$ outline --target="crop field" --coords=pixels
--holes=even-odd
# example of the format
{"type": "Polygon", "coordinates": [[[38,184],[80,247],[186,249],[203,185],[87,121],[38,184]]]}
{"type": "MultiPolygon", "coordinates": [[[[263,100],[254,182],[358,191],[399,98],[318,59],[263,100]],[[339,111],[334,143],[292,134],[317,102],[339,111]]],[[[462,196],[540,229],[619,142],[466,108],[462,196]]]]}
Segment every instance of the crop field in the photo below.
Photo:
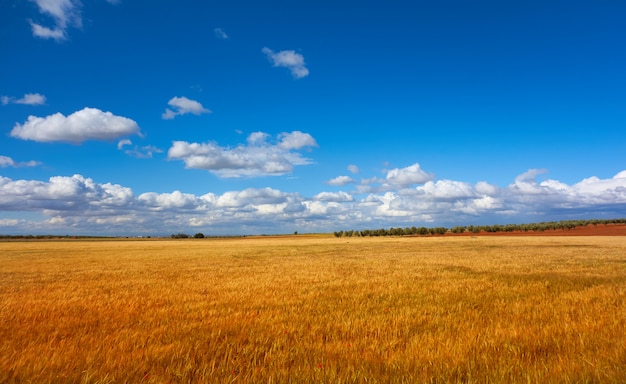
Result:
{"type": "Polygon", "coordinates": [[[626,238],[621,236],[542,237],[524,236],[342,238],[298,235],[273,238],[158,240],[102,240],[0,241],[0,383],[290,383],[310,382],[343,383],[626,383],[626,238]]]}

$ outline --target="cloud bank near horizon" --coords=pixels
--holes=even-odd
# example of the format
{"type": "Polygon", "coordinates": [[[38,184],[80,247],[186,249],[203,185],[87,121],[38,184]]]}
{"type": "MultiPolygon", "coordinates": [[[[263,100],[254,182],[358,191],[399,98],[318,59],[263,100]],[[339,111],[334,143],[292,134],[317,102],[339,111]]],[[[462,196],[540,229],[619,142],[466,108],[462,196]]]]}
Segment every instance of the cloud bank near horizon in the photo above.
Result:
{"type": "Polygon", "coordinates": [[[619,212],[626,216],[626,170],[604,180],[593,176],[571,185],[550,179],[538,182],[535,177],[545,171],[532,169],[516,177],[512,183],[502,188],[483,181],[475,184],[445,179],[435,180],[415,164],[404,168],[388,170],[385,176],[375,181],[361,179],[371,190],[362,194],[358,189],[343,191],[323,191],[311,197],[270,188],[253,188],[216,194],[209,192],[203,195],[188,194],[177,190],[167,193],[146,192],[137,195],[129,188],[118,184],[100,183],[81,175],[51,177],[48,181],[20,180],[0,177],[0,212],[41,212],[41,219],[0,219],[0,233],[101,234],[120,235],[163,234],[198,231],[216,235],[235,234],[309,232],[329,232],[339,229],[367,229],[395,226],[425,225],[432,222],[454,225],[474,224],[515,223],[521,219],[542,220],[556,213],[565,218],[606,218],[606,214],[619,212]],[[393,190],[389,188],[388,180],[405,175],[393,190]]]}

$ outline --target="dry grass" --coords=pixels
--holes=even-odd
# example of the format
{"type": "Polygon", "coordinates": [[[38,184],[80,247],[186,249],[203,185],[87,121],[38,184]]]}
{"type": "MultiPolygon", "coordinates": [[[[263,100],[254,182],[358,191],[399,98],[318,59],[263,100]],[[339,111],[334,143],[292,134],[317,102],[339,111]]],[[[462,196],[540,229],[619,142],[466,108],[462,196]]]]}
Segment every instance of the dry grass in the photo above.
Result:
{"type": "Polygon", "coordinates": [[[288,382],[375,383],[523,383],[626,383],[626,240],[622,237],[353,238],[297,237],[269,239],[13,242],[0,242],[0,382],[72,383],[151,382],[283,383],[288,382]]]}

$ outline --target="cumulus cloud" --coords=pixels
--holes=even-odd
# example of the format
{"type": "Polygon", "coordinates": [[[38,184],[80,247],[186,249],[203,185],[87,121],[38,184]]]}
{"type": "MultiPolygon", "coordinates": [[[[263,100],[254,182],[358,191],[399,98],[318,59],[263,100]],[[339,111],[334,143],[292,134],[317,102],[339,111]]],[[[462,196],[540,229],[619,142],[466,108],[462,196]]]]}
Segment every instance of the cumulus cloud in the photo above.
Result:
{"type": "Polygon", "coordinates": [[[21,98],[17,98],[8,96],[4,96],[0,97],[0,102],[4,105],[12,104],[16,104],[33,105],[33,106],[45,104],[46,100],[45,96],[38,93],[27,93],[21,98]]]}
{"type": "Polygon", "coordinates": [[[47,182],[32,180],[22,180],[14,181],[8,178],[0,177],[0,210],[7,211],[79,211],[91,210],[105,216],[110,208],[127,208],[134,198],[131,189],[110,183],[99,184],[81,175],[75,175],[70,177],[60,176],[51,177],[47,182]]]}
{"type": "Polygon", "coordinates": [[[304,57],[293,50],[286,50],[275,52],[267,47],[263,47],[262,52],[267,55],[268,60],[272,63],[274,67],[284,67],[289,69],[294,78],[299,79],[309,75],[309,71],[305,65],[304,57]]]}
{"type": "Polygon", "coordinates": [[[354,174],[358,174],[360,171],[358,166],[354,165],[350,165],[347,167],[348,171],[349,171],[354,174]]]}
{"type": "Polygon", "coordinates": [[[168,101],[168,105],[174,109],[166,108],[166,109],[162,116],[163,119],[172,119],[177,116],[192,113],[190,114],[198,115],[206,113],[211,113],[212,111],[208,109],[203,107],[200,103],[194,100],[189,99],[185,97],[174,97],[168,101]]]}
{"type": "Polygon", "coordinates": [[[616,174],[613,178],[615,181],[615,179],[619,179],[626,178],[626,170],[622,171],[621,171],[616,174]]]}
{"type": "Polygon", "coordinates": [[[186,194],[179,191],[175,191],[171,193],[163,193],[159,194],[152,192],[142,194],[138,197],[138,201],[150,209],[159,211],[175,209],[180,210],[180,209],[187,210],[193,210],[197,208],[201,205],[201,199],[192,194],[186,194]]]}
{"type": "Polygon", "coordinates": [[[477,182],[474,188],[477,193],[483,195],[496,195],[498,192],[499,188],[496,186],[488,183],[484,181],[477,182]]]}
{"type": "Polygon", "coordinates": [[[0,168],[12,167],[16,168],[21,167],[34,167],[40,165],[41,165],[41,163],[33,160],[25,162],[18,162],[14,161],[11,157],[0,155],[0,168]]]}
{"type": "Polygon", "coordinates": [[[316,141],[309,134],[298,131],[280,134],[276,143],[270,143],[271,136],[262,132],[256,132],[249,135],[247,145],[240,145],[234,148],[221,147],[215,143],[191,143],[183,141],[174,141],[168,152],[168,158],[172,160],[184,160],[186,168],[203,169],[210,171],[220,177],[228,178],[282,175],[292,172],[294,166],[310,164],[310,160],[302,156],[297,150],[317,146],[316,141]]]}
{"type": "Polygon", "coordinates": [[[128,118],[114,115],[110,112],[104,112],[95,108],[85,108],[68,116],[58,113],[45,117],[29,116],[25,124],[16,124],[9,135],[13,137],[25,140],[31,140],[41,142],[66,142],[78,144],[88,140],[113,140],[123,136],[136,134],[141,135],[139,127],[136,122],[128,118]]]}
{"type": "Polygon", "coordinates": [[[226,192],[222,195],[211,199],[216,207],[224,208],[228,208],[265,205],[272,204],[281,204],[287,201],[289,194],[267,187],[261,189],[249,188],[242,191],[232,191],[226,192]]]}
{"type": "Polygon", "coordinates": [[[318,145],[314,138],[310,134],[299,131],[295,131],[288,133],[282,133],[278,136],[280,140],[278,144],[278,147],[285,150],[299,149],[305,147],[317,147],[318,145]]]}
{"type": "Polygon", "coordinates": [[[131,189],[118,184],[100,183],[82,175],[50,177],[47,181],[29,180],[15,180],[0,176],[0,211],[7,212],[0,221],[0,233],[34,233],[165,234],[190,231],[219,234],[289,233],[295,230],[325,232],[332,230],[422,225],[491,224],[504,220],[511,222],[545,221],[572,218],[613,218],[626,216],[626,170],[610,178],[587,177],[576,183],[569,184],[550,179],[537,182],[535,171],[518,176],[508,187],[498,188],[486,182],[473,184],[454,180],[430,180],[418,186],[401,186],[396,189],[360,195],[347,191],[334,192],[322,191],[310,197],[271,188],[254,188],[199,195],[177,191],[163,193],[145,192],[136,197],[131,189]],[[519,188],[520,183],[531,184],[544,190],[541,195],[531,189],[519,188]],[[19,215],[27,212],[39,212],[44,219],[34,219],[32,214],[19,215]]]}
{"type": "Polygon", "coordinates": [[[421,184],[434,179],[434,175],[426,172],[421,169],[419,164],[416,163],[412,165],[404,168],[396,168],[388,171],[386,177],[386,183],[393,186],[404,186],[414,184],[421,184]]]}
{"type": "Polygon", "coordinates": [[[339,176],[327,181],[327,184],[333,186],[343,186],[348,184],[355,183],[354,179],[348,176],[339,176]]]}
{"type": "Polygon", "coordinates": [[[424,193],[424,195],[432,199],[445,200],[456,200],[470,198],[478,195],[474,188],[468,183],[458,181],[446,180],[439,180],[435,182],[429,181],[422,186],[415,188],[419,191],[424,193]]]}
{"type": "Polygon", "coordinates": [[[349,202],[354,201],[354,197],[350,194],[342,191],[338,192],[322,192],[314,196],[313,200],[319,201],[336,202],[349,202]]]}
{"type": "Polygon", "coordinates": [[[215,28],[214,31],[215,36],[219,39],[223,39],[225,40],[229,38],[229,37],[222,28],[215,28]]]}

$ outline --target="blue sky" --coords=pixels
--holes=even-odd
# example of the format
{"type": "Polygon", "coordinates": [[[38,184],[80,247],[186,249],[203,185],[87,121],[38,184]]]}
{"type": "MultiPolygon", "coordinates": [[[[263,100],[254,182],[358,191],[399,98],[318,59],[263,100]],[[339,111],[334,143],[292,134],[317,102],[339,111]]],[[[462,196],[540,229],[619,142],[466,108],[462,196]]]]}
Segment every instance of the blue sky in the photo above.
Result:
{"type": "Polygon", "coordinates": [[[0,233],[163,235],[173,233],[238,234],[312,232],[404,226],[442,226],[528,222],[585,218],[626,217],[626,3],[615,1],[385,1],[315,1],[239,1],[5,0],[0,6],[0,233]]]}

